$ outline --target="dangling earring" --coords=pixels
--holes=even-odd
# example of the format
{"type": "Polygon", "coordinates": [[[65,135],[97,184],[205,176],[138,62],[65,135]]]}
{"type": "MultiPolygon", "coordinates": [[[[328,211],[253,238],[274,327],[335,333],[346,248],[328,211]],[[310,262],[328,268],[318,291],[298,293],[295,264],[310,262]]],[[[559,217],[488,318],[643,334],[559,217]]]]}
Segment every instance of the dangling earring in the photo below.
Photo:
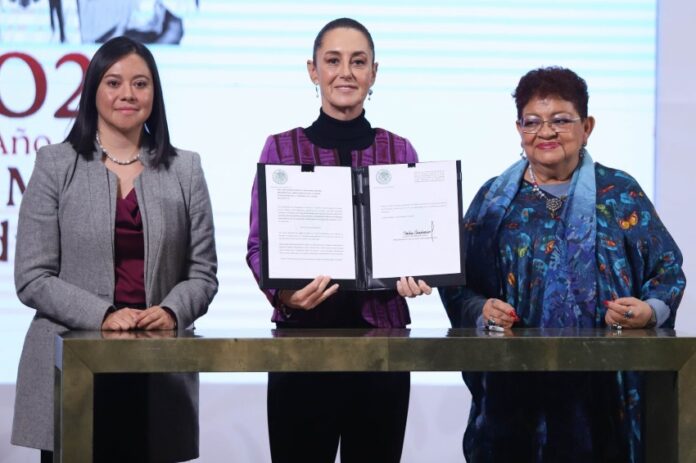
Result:
{"type": "Polygon", "coordinates": [[[368,101],[372,100],[371,99],[372,93],[373,95],[373,90],[370,88],[368,91],[368,101]]]}
{"type": "Polygon", "coordinates": [[[319,97],[318,82],[314,82],[315,86],[315,88],[316,98],[320,98],[319,97]]]}
{"type": "Polygon", "coordinates": [[[527,158],[526,154],[524,150],[523,150],[519,153],[519,157],[520,156],[522,160],[527,160],[527,158]]]}
{"type": "Polygon", "coordinates": [[[583,159],[587,152],[586,148],[586,143],[583,143],[579,152],[579,155],[580,159],[583,159]]]}

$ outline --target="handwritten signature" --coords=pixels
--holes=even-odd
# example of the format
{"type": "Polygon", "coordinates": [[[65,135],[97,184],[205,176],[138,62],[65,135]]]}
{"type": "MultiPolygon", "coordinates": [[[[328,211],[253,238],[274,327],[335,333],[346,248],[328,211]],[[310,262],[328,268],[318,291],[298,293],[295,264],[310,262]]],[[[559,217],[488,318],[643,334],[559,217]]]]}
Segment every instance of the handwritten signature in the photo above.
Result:
{"type": "Polygon", "coordinates": [[[434,229],[435,229],[433,220],[432,222],[431,220],[430,229],[422,229],[406,230],[402,232],[404,237],[409,238],[419,238],[430,237],[431,241],[434,241],[434,229]]]}

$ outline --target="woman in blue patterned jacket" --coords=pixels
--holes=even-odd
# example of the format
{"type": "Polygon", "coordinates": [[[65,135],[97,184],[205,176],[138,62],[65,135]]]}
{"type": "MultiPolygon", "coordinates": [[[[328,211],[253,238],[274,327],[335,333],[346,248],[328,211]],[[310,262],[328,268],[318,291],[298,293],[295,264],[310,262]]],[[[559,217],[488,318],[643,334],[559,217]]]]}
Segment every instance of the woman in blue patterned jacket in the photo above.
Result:
{"type": "MultiPolygon", "coordinates": [[[[504,328],[529,327],[551,328],[620,326],[624,329],[674,326],[676,311],[686,286],[681,253],[636,180],[626,173],[594,163],[585,147],[596,122],[588,113],[588,93],[585,81],[569,69],[551,67],[533,70],[522,77],[514,94],[517,108],[517,128],[521,138],[522,159],[480,188],[464,219],[467,250],[467,287],[440,288],[441,297],[454,328],[495,324],[504,328]]],[[[641,374],[629,372],[565,373],[464,373],[464,379],[472,394],[472,406],[463,445],[468,462],[514,461],[519,462],[592,461],[643,462],[641,374]]]]}

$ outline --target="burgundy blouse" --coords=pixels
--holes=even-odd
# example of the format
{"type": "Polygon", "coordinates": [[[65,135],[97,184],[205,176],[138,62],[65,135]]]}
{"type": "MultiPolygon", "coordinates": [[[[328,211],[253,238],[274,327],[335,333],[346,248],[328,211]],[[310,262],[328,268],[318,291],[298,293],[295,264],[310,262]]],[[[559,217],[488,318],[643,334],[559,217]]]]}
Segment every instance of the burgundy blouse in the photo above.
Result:
{"type": "Polygon", "coordinates": [[[144,244],[143,225],[134,187],[125,198],[117,198],[116,205],[115,230],[115,282],[114,303],[118,305],[145,305],[144,266],[144,244]]]}

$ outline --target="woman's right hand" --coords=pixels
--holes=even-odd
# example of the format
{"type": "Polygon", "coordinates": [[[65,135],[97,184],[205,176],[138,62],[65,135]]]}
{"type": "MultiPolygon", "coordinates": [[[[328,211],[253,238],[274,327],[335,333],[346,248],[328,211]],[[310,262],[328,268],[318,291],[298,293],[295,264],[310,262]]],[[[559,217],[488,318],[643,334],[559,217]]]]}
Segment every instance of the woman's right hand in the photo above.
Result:
{"type": "Polygon", "coordinates": [[[328,276],[319,276],[303,288],[299,290],[279,290],[278,298],[287,308],[302,310],[310,310],[314,308],[329,297],[337,292],[339,287],[338,282],[327,288],[332,278],[328,276]]]}
{"type": "Polygon", "coordinates": [[[105,318],[100,329],[105,330],[122,331],[135,329],[139,318],[140,311],[136,309],[123,308],[108,314],[105,318]]]}
{"type": "Polygon", "coordinates": [[[507,303],[501,300],[493,298],[490,298],[485,302],[482,313],[484,323],[487,324],[491,321],[497,325],[506,328],[511,328],[515,322],[520,320],[515,311],[514,307],[507,303]]]}

